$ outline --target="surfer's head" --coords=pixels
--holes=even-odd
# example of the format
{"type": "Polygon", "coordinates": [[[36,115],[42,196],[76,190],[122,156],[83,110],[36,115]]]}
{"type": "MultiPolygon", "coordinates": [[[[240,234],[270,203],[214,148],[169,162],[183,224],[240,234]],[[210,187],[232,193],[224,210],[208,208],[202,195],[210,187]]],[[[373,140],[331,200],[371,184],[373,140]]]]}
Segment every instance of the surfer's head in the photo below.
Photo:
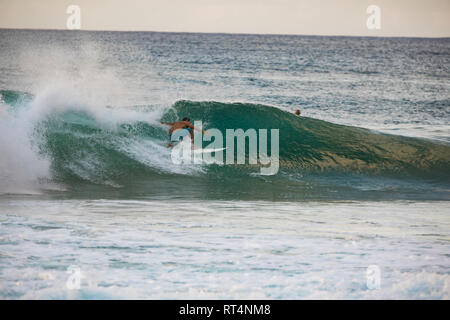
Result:
{"type": "Polygon", "coordinates": [[[190,122],[190,118],[186,117],[185,118],[184,117],[182,121],[190,122]]]}

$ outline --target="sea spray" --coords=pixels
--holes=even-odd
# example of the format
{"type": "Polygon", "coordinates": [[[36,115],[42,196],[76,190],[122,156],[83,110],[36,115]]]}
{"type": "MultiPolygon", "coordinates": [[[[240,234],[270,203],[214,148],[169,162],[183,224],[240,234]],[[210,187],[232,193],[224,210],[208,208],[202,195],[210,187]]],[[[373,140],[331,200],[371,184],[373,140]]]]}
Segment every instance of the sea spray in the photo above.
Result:
{"type": "Polygon", "coordinates": [[[31,123],[26,119],[10,115],[4,105],[0,105],[0,148],[1,152],[0,161],[0,193],[38,193],[42,186],[39,181],[43,179],[50,179],[50,161],[43,157],[39,156],[36,146],[32,144],[30,138],[33,129],[31,123]]]}

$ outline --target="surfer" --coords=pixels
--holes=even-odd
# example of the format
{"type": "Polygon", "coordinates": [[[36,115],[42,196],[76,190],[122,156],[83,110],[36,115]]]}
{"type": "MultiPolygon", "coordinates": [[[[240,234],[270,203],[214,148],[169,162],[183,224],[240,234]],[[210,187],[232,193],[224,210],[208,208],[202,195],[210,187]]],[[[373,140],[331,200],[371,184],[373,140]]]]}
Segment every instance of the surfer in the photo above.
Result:
{"type": "Polygon", "coordinates": [[[193,143],[194,136],[194,132],[192,131],[196,130],[203,133],[203,134],[207,134],[206,133],[205,131],[195,127],[192,125],[189,118],[185,117],[182,121],[172,122],[161,122],[161,124],[163,124],[171,126],[169,130],[170,140],[171,141],[168,145],[169,148],[173,147],[173,143],[176,143],[183,140],[184,138],[185,137],[189,135],[191,139],[192,143],[193,143]],[[174,136],[173,133],[177,133],[174,136]]]}

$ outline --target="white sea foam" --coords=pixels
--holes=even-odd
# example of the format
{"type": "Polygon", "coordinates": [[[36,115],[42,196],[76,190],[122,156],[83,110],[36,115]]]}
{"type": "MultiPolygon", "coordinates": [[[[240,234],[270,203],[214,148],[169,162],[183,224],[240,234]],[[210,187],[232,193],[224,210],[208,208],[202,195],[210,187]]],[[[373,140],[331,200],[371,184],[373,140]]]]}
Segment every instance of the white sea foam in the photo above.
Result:
{"type": "Polygon", "coordinates": [[[36,148],[31,143],[29,138],[30,130],[30,126],[29,122],[23,119],[18,119],[11,116],[0,105],[0,110],[4,110],[0,116],[0,148],[1,152],[0,161],[0,193],[39,193],[39,179],[50,177],[49,169],[50,165],[49,161],[38,155],[36,148]]]}
{"type": "Polygon", "coordinates": [[[207,201],[151,201],[125,200],[70,201],[24,200],[12,202],[3,200],[0,204],[0,212],[11,213],[3,218],[6,223],[0,234],[5,244],[0,250],[9,263],[4,265],[0,277],[3,288],[0,292],[0,298],[55,299],[149,299],[402,299],[449,299],[450,277],[446,252],[449,235],[447,202],[374,202],[294,203],[207,201]],[[66,269],[71,265],[79,266],[83,277],[79,290],[70,290],[65,286],[69,275],[66,269]],[[381,271],[379,288],[370,288],[367,284],[367,267],[377,265],[381,271]],[[27,259],[35,263],[19,268],[15,267],[27,259]]]}

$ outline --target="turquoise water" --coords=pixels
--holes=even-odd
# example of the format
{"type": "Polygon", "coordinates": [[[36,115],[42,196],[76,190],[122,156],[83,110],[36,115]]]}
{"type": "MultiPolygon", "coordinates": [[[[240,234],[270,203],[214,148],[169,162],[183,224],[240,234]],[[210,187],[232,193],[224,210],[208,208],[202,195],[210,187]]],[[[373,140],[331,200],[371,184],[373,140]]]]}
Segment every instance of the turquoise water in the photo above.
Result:
{"type": "Polygon", "coordinates": [[[450,40],[242,35],[42,31],[0,30],[0,297],[4,299],[187,298],[263,298],[288,299],[321,298],[365,299],[369,298],[448,299],[450,282],[449,266],[450,132],[449,76],[450,40]],[[169,129],[159,123],[187,117],[203,121],[204,129],[279,129],[280,165],[277,175],[260,175],[260,165],[173,164],[167,147],[169,129]],[[74,267],[82,273],[79,289],[66,284],[74,267]],[[370,285],[368,270],[374,266],[380,271],[376,288],[370,285]],[[301,117],[293,115],[295,109],[302,109],[301,117]]]}

